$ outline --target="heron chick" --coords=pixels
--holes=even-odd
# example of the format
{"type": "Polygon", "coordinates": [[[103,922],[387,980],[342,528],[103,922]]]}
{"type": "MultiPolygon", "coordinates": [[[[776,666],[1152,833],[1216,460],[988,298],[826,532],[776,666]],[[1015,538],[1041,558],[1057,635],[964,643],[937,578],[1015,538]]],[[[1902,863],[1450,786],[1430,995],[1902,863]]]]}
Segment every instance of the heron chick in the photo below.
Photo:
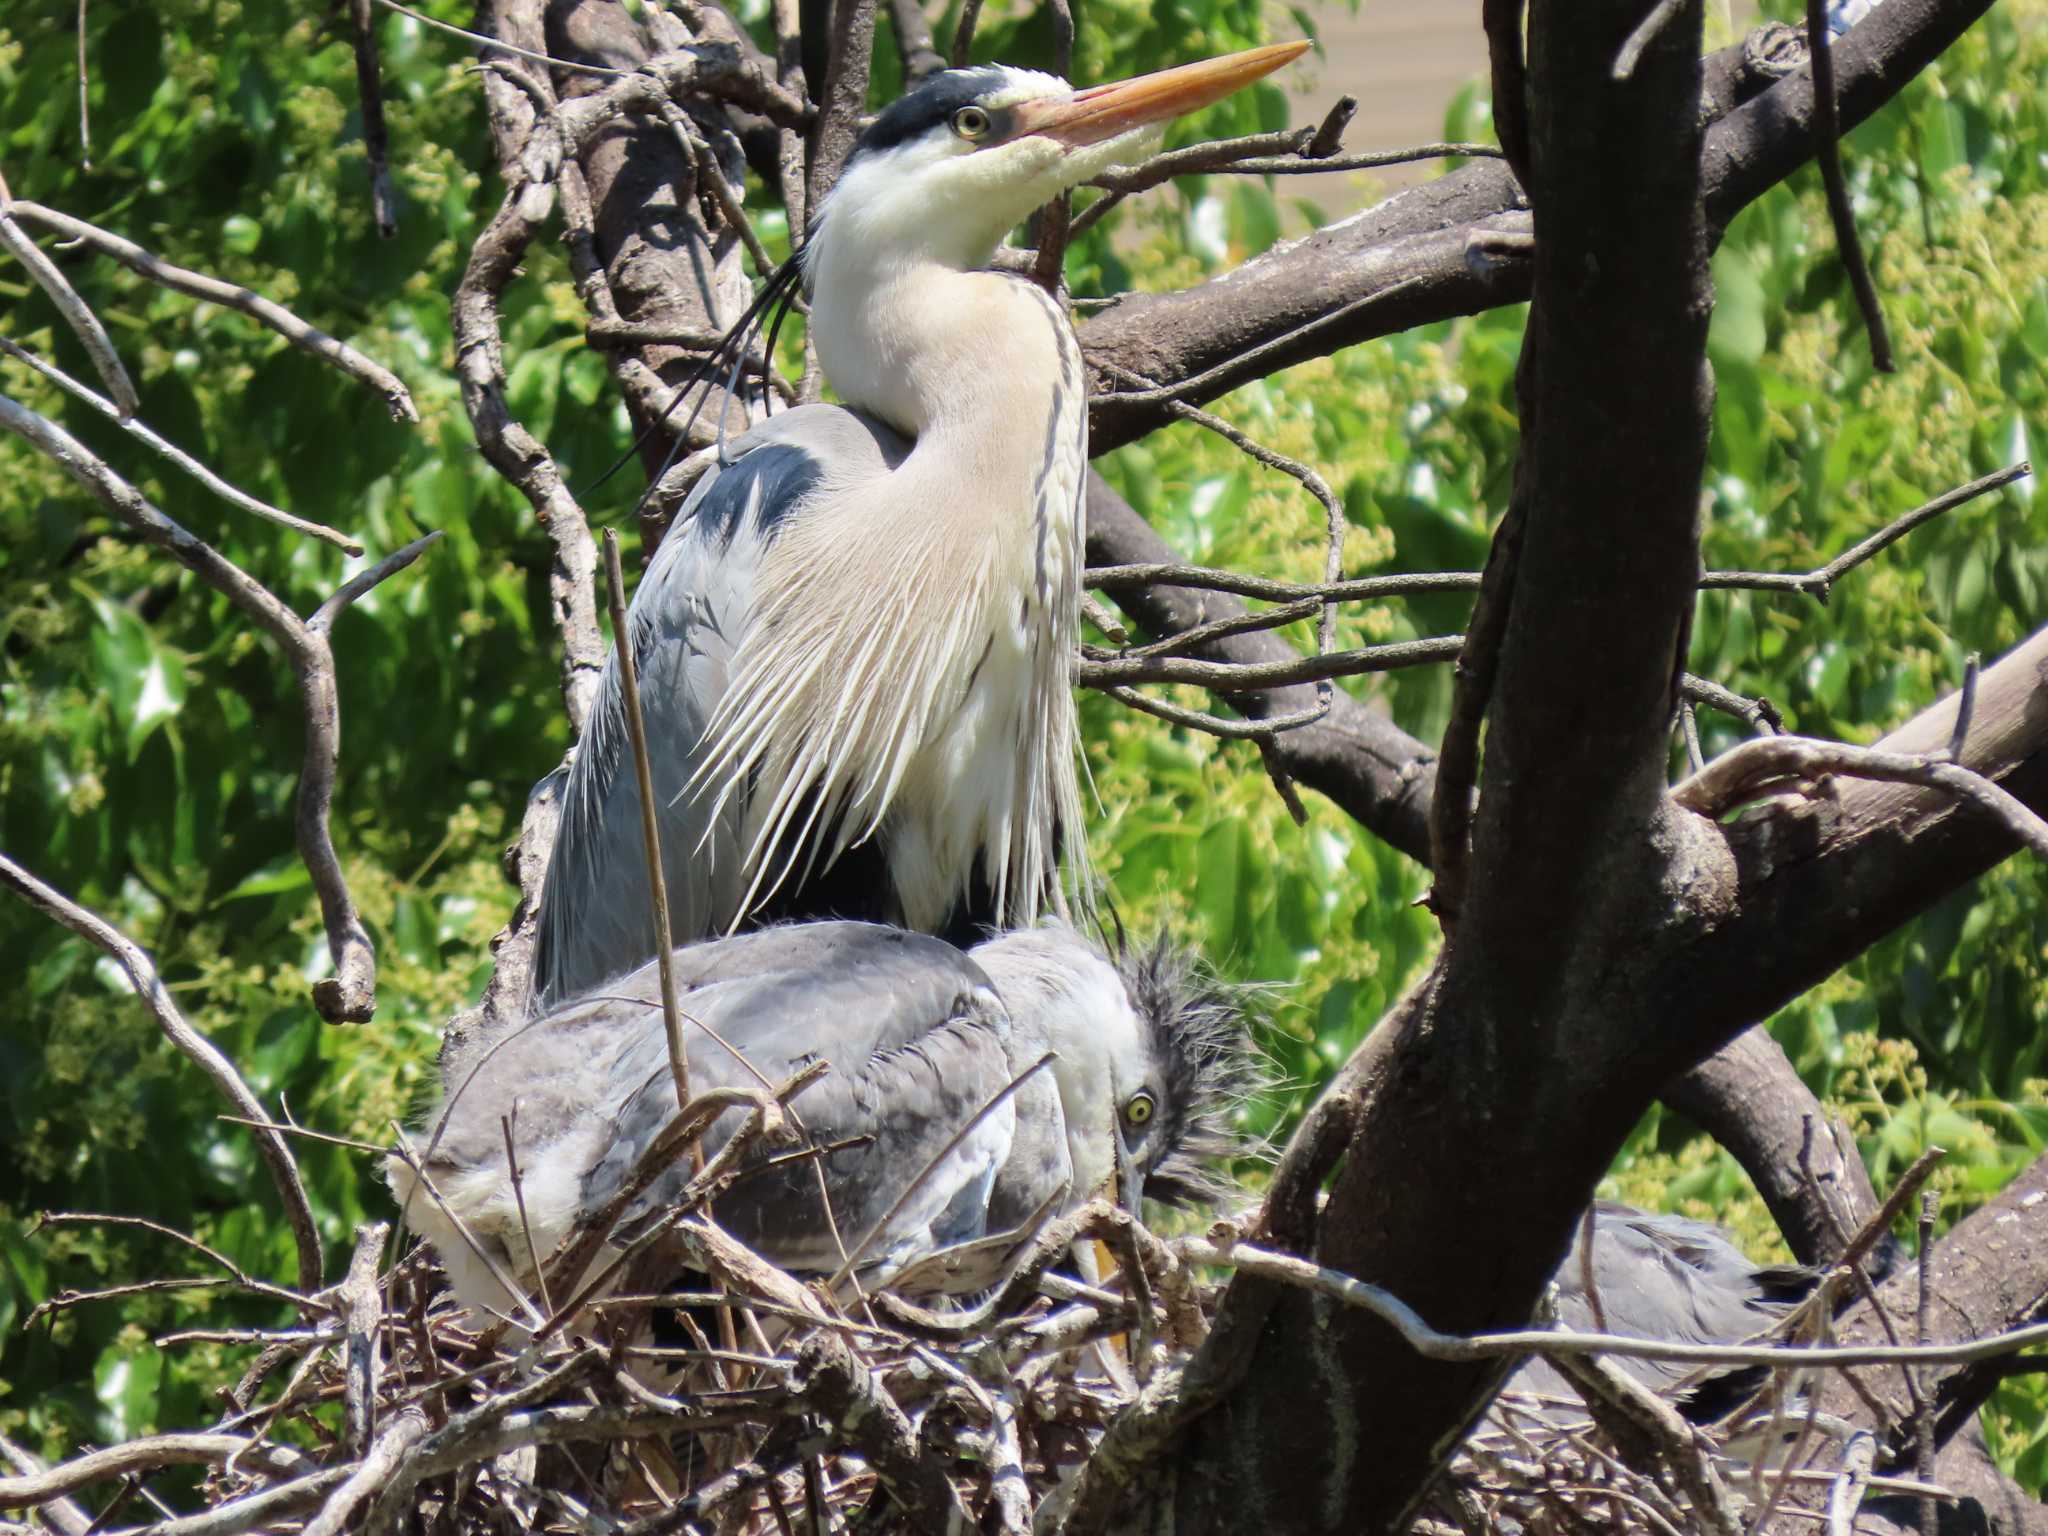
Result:
{"type": "MultiPolygon", "coordinates": [[[[1061,307],[1030,281],[985,269],[1009,229],[1065,189],[1145,153],[1169,119],[1213,102],[1298,56],[1307,44],[1282,44],[1081,91],[1052,75],[997,66],[940,72],[881,113],[861,135],[798,257],[771,279],[736,344],[802,279],[820,367],[844,405],[806,404],[732,440],[686,500],[634,596],[629,627],[649,745],[673,938],[678,943],[781,920],[829,916],[892,922],[964,941],[1065,908],[1058,861],[1083,849],[1070,672],[1079,601],[1087,424],[1081,352],[1061,307]]],[[[562,792],[562,820],[544,886],[536,955],[536,1003],[545,1007],[648,960],[656,949],[635,780],[627,752],[623,681],[614,656],[562,792]]]]}
{"type": "MultiPolygon", "coordinates": [[[[1040,1221],[1108,1189],[1120,1203],[1214,1204],[1231,1188],[1214,1164],[1238,1148],[1231,1114],[1258,1083],[1257,1065],[1234,997],[1164,945],[1111,957],[1064,924],[1006,933],[965,954],[940,940],[877,925],[832,920],[764,929],[675,951],[692,1092],[777,1084],[817,1058],[830,1068],[792,1104],[811,1146],[839,1149],[764,1168],[786,1146],[750,1149],[744,1175],[715,1201],[717,1223],[785,1270],[832,1275],[852,1266],[876,1284],[939,1250],[1011,1234],[1020,1243],[1040,1221]]],[[[420,1170],[394,1156],[387,1172],[409,1223],[432,1241],[460,1297],[471,1305],[505,1313],[518,1308],[499,1276],[532,1285],[532,1253],[543,1259],[585,1218],[605,1208],[677,1113],[655,966],[443,1062],[444,1097],[415,1132],[420,1170]]],[[[626,1209],[614,1238],[673,1204],[691,1172],[685,1159],[672,1165],[626,1209]]],[[[735,1106],[704,1135],[712,1156],[748,1118],[735,1106]]]]}

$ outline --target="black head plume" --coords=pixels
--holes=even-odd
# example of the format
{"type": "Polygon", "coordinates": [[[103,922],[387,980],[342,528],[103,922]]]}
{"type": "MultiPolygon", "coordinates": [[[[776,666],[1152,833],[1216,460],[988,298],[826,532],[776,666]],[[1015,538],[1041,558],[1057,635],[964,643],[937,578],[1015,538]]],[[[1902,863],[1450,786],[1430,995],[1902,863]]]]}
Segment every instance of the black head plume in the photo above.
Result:
{"type": "Polygon", "coordinates": [[[1249,1033],[1248,1001],[1255,989],[1225,984],[1208,971],[1190,951],[1176,948],[1163,936],[1148,946],[1119,942],[1111,957],[1138,1018],[1148,1031],[1167,1089],[1145,1179],[1145,1196],[1171,1206],[1200,1209],[1221,1206],[1235,1189],[1225,1165],[1260,1149],[1236,1124],[1240,1109],[1269,1085],[1270,1074],[1249,1033]]]}

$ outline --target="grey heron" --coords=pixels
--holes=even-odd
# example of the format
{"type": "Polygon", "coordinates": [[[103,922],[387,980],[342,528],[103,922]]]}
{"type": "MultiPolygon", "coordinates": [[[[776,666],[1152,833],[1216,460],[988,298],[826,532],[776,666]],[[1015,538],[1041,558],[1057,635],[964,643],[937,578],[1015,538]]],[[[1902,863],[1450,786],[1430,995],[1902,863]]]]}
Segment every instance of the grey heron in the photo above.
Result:
{"type": "MultiPolygon", "coordinates": [[[[726,443],[677,516],[635,594],[629,625],[650,746],[673,939],[680,943],[770,921],[825,916],[885,921],[962,940],[1065,908],[1057,864],[1082,848],[1070,660],[1078,610],[1086,447],[1085,385],[1079,349],[1061,307],[1030,281],[985,269],[1008,230],[1064,190],[1146,151],[1169,119],[1215,101],[1300,55],[1296,42],[1083,90],[1036,71],[993,66],[937,73],[880,114],[861,135],[806,242],[735,332],[737,349],[802,276],[820,367],[843,403],[802,405],[726,443]]],[[[543,892],[534,971],[538,1006],[562,999],[651,958],[656,945],[616,655],[562,791],[562,818],[543,892]]]]}
{"type": "MultiPolygon", "coordinates": [[[[1591,1239],[1591,1273],[1599,1311],[1585,1286],[1585,1229],[1582,1224],[1555,1276],[1559,1321],[1576,1332],[1602,1331],[1670,1342],[1728,1344],[1747,1341],[1769,1330],[1813,1289],[1818,1272],[1800,1265],[1759,1265],[1742,1252],[1719,1227],[1678,1216],[1649,1212],[1615,1202],[1599,1201],[1594,1206],[1591,1239]]],[[[1762,1370],[1715,1371],[1693,1363],[1617,1356],[1614,1363],[1638,1380],[1677,1401],[1687,1416],[1707,1423],[1737,1406],[1760,1382],[1762,1370]]],[[[1552,1365],[1534,1358],[1519,1368],[1503,1390],[1566,1395],[1573,1390],[1552,1365]]]]}
{"type": "MultiPolygon", "coordinates": [[[[875,924],[829,921],[772,927],[676,950],[692,1092],[781,1080],[815,1057],[830,1067],[794,1104],[814,1145],[862,1140],[819,1158],[823,1179],[804,1161],[748,1173],[716,1202],[718,1224],[787,1270],[831,1274],[851,1260],[877,1282],[939,1249],[1015,1232],[1112,1187],[1119,1202],[1214,1203],[1228,1187],[1211,1165],[1236,1146],[1229,1115],[1258,1077],[1235,999],[1164,944],[1111,957],[1065,924],[1006,932],[964,953],[941,940],[875,924]]],[[[677,1111],[654,965],[442,1063],[445,1096],[416,1133],[428,1193],[409,1164],[394,1158],[388,1172],[409,1222],[432,1241],[459,1295],[470,1305],[505,1311],[519,1305],[492,1271],[530,1283],[530,1251],[545,1257],[582,1217],[604,1207],[677,1111]],[[512,1182],[507,1141],[515,1145],[521,1188],[512,1182]]],[[[624,1228],[673,1202],[690,1170],[673,1166],[626,1210],[624,1228]]],[[[706,1152],[715,1152],[745,1119],[735,1107],[706,1133],[706,1152]]]]}

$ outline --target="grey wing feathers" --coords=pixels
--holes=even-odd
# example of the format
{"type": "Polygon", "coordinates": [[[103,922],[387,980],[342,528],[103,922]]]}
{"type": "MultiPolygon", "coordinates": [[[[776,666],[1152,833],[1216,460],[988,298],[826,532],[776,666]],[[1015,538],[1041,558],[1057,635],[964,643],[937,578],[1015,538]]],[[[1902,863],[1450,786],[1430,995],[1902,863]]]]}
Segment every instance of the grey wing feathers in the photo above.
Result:
{"type": "MultiPolygon", "coordinates": [[[[780,415],[742,435],[692,492],[635,593],[629,625],[648,740],[673,941],[680,944],[726,931],[745,889],[739,833],[746,797],[729,797],[715,827],[710,824],[714,794],[687,792],[704,752],[707,726],[726,690],[730,661],[755,608],[757,563],[784,520],[809,497],[884,473],[908,451],[903,439],[859,413],[832,406],[808,406],[780,415]]],[[[607,662],[597,703],[569,774],[559,832],[544,886],[535,961],[535,1006],[546,1007],[650,959],[655,944],[637,789],[628,751],[621,677],[615,654],[607,662]]]]}
{"type": "MultiPolygon", "coordinates": [[[[1009,1080],[1007,1016],[980,970],[950,945],[900,930],[847,922],[762,930],[712,947],[753,949],[739,975],[713,965],[684,984],[683,1009],[744,1054],[754,1070],[777,1083],[814,1058],[828,1060],[832,1069],[794,1103],[813,1145],[868,1138],[818,1160],[833,1205],[827,1217],[814,1167],[803,1161],[744,1177],[716,1203],[719,1224],[787,1269],[831,1272],[896,1203],[951,1139],[1009,1080]]],[[[895,1254],[980,1236],[985,1228],[988,1189],[1011,1144],[1015,1110],[1008,1104],[988,1117],[921,1182],[864,1259],[889,1268],[895,1254]]],[[[599,1206],[617,1190],[645,1146],[675,1112],[658,1015],[625,1067],[641,1074],[612,1146],[584,1180],[585,1206],[599,1206]]],[[[755,1081],[734,1056],[698,1030],[690,1052],[692,1071],[704,1060],[707,1085],[755,1081]]],[[[682,1188],[687,1168],[667,1172],[627,1214],[628,1223],[663,1208],[682,1188]]],[[[724,1115],[705,1144],[713,1151],[744,1122],[744,1111],[724,1115]]]]}
{"type": "MultiPolygon", "coordinates": [[[[1813,1273],[1793,1266],[1757,1266],[1713,1226],[1680,1217],[1647,1212],[1608,1202],[1597,1203],[1594,1216],[1593,1276],[1607,1332],[1684,1343],[1738,1343],[1763,1331],[1782,1316],[1811,1283],[1813,1273]]],[[[1557,1273],[1560,1321],[1576,1331],[1593,1331],[1596,1321],[1584,1287],[1579,1235],[1557,1273]]],[[[1709,1371],[1687,1362],[1617,1358],[1617,1365],[1651,1386],[1666,1390],[1709,1371]]],[[[1520,1369],[1512,1386],[1553,1393],[1569,1390],[1552,1368],[1538,1359],[1520,1369]]]]}
{"type": "MultiPolygon", "coordinates": [[[[823,1158],[841,1239],[854,1246],[960,1127],[1008,1082],[1007,1017],[979,967],[942,941],[874,925],[832,922],[769,929],[691,947],[676,954],[692,1089],[778,1083],[810,1059],[824,1057],[832,1069],[794,1105],[814,1143],[870,1136],[871,1142],[823,1158]]],[[[676,1111],[655,969],[651,964],[504,1036],[471,1059],[449,1065],[444,1103],[418,1134],[428,1173],[476,1233],[496,1239],[517,1270],[527,1268],[506,1164],[502,1118],[511,1114],[530,1222],[543,1255],[585,1214],[608,1202],[676,1111]]],[[[823,1217],[812,1164],[801,1161],[742,1178],[716,1205],[719,1223],[785,1268],[837,1269],[839,1247],[823,1217]]],[[[1013,1121],[1008,1104],[985,1120],[920,1188],[868,1257],[975,1237],[983,1230],[988,1186],[1008,1149],[1013,1121]]],[[[465,1258],[421,1195],[409,1214],[435,1241],[460,1289],[465,1258]]],[[[674,1198],[690,1170],[671,1168],[628,1213],[629,1224],[674,1198]]],[[[705,1139],[712,1153],[744,1122],[745,1111],[731,1110],[705,1139]]]]}

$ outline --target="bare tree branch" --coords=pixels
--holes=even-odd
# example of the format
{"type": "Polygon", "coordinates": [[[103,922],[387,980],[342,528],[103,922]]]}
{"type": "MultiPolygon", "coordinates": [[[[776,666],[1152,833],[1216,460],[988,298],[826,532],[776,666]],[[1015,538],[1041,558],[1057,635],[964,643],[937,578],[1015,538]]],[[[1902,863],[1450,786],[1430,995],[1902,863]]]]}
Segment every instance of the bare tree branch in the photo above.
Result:
{"type": "Polygon", "coordinates": [[[137,417],[123,418],[115,404],[5,337],[0,337],[0,350],[119,425],[128,434],[234,506],[273,523],[331,544],[353,557],[360,557],[365,551],[357,541],[325,525],[301,519],[245,493],[154,432],[137,417]]]}
{"type": "Polygon", "coordinates": [[[408,390],[396,375],[344,343],[301,320],[286,309],[252,290],[165,262],[135,243],[65,214],[26,200],[15,200],[9,207],[14,216],[51,230],[67,241],[77,242],[115,260],[154,284],[244,313],[291,343],[383,395],[393,419],[416,423],[420,418],[408,390]]]}
{"type": "Polygon", "coordinates": [[[313,997],[324,1018],[334,1022],[367,1020],[374,1007],[375,953],[346,883],[328,826],[340,748],[339,706],[333,660],[327,632],[339,608],[407,564],[442,536],[436,531],[393,555],[337,592],[309,621],[302,621],[266,588],[154,506],[55,423],[0,396],[0,425],[32,442],[145,542],[171,555],[234,604],[276,642],[291,662],[305,713],[306,746],[295,817],[298,846],[321,904],[336,975],[314,983],[313,997]]]}
{"type": "MultiPolygon", "coordinates": [[[[59,268],[35,245],[13,217],[18,210],[4,179],[0,177],[0,246],[16,257],[45,292],[87,352],[114,402],[118,419],[125,422],[139,413],[140,403],[135,387],[98,317],[72,287],[59,268]]],[[[83,47],[83,27],[79,33],[83,47]]]]}

